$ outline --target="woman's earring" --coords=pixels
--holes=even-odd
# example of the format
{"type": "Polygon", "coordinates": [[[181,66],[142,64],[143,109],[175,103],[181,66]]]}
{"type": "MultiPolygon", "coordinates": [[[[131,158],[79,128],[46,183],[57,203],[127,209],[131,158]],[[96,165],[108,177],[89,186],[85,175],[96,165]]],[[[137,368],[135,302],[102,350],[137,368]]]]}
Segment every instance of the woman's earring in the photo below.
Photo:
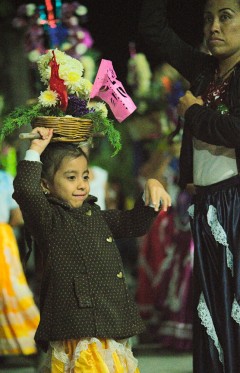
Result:
{"type": "Polygon", "coordinates": [[[50,193],[46,190],[44,190],[44,194],[47,195],[50,193]]]}

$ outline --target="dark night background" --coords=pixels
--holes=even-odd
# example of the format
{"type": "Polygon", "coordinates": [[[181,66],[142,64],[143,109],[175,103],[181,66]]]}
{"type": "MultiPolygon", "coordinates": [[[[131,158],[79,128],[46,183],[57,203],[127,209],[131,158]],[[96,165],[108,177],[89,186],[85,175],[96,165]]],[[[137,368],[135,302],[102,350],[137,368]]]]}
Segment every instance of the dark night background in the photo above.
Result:
{"type": "MultiPolygon", "coordinates": [[[[101,54],[100,59],[103,58],[111,60],[119,80],[126,85],[127,66],[127,62],[129,58],[129,42],[136,41],[137,35],[137,31],[138,17],[141,6],[141,0],[83,0],[78,2],[88,7],[88,20],[86,26],[92,34],[94,41],[94,47],[99,50],[101,54]]],[[[21,71],[21,65],[25,62],[19,60],[18,56],[14,62],[14,53],[17,53],[17,49],[23,48],[22,46],[21,31],[15,30],[11,27],[11,22],[19,5],[32,2],[38,5],[45,3],[41,0],[32,1],[14,0],[0,0],[0,47],[1,51],[0,58],[0,67],[1,71],[0,82],[0,91],[10,89],[7,77],[9,74],[9,82],[13,79],[12,75],[17,73],[16,63],[21,71]],[[9,64],[13,65],[11,70],[7,68],[9,64]]],[[[202,39],[200,10],[202,1],[198,0],[169,0],[169,17],[170,23],[173,27],[184,40],[192,44],[198,46],[202,39]]],[[[10,107],[20,104],[26,97],[19,97],[19,93],[13,92],[9,100],[10,107]]],[[[162,61],[149,61],[152,66],[160,63],[162,61]]],[[[139,44],[137,52],[144,52],[139,44]]],[[[24,86],[22,88],[24,93],[24,86]]]]}

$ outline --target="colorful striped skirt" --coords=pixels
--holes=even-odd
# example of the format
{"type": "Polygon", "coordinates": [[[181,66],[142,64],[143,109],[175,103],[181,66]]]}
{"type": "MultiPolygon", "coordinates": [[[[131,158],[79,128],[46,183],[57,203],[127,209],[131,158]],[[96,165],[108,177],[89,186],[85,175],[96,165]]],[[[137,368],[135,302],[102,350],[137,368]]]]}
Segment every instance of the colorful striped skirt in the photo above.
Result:
{"type": "Polygon", "coordinates": [[[138,367],[138,361],[133,356],[131,348],[128,340],[116,341],[107,339],[87,338],[89,339],[74,340],[70,340],[62,342],[52,342],[47,354],[46,361],[40,371],[42,373],[140,373],[138,367]]]}
{"type": "Polygon", "coordinates": [[[17,243],[13,230],[10,225],[4,223],[0,223],[0,355],[29,355],[37,352],[34,340],[34,335],[39,322],[39,312],[34,302],[32,293],[27,283],[26,278],[21,263],[17,243]]]}

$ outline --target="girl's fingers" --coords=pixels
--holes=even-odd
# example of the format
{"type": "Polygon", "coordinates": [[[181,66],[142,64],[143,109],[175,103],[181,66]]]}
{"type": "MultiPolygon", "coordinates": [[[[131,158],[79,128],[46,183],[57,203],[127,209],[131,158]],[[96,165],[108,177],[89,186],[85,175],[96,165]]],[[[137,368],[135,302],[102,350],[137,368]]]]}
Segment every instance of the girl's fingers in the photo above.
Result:
{"type": "Polygon", "coordinates": [[[149,197],[149,193],[147,188],[145,188],[145,206],[148,206],[150,201],[149,197]]]}
{"type": "Polygon", "coordinates": [[[47,140],[51,135],[52,137],[53,131],[53,129],[46,128],[42,127],[37,127],[31,132],[34,133],[39,133],[41,137],[42,140],[47,140]]]}
{"type": "Polygon", "coordinates": [[[167,210],[171,205],[171,199],[169,195],[166,195],[162,200],[162,210],[166,212],[167,210]]]}

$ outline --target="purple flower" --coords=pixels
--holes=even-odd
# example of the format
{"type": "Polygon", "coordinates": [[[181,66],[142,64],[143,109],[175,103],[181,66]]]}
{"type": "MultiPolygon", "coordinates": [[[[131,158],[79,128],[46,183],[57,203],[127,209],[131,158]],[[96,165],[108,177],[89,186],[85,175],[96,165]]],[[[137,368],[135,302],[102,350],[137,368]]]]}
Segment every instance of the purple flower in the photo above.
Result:
{"type": "Polygon", "coordinates": [[[75,117],[80,117],[86,114],[94,112],[94,109],[90,108],[92,109],[87,108],[87,101],[79,98],[78,97],[73,95],[69,95],[68,98],[68,106],[66,112],[67,115],[71,115],[75,117]]]}

